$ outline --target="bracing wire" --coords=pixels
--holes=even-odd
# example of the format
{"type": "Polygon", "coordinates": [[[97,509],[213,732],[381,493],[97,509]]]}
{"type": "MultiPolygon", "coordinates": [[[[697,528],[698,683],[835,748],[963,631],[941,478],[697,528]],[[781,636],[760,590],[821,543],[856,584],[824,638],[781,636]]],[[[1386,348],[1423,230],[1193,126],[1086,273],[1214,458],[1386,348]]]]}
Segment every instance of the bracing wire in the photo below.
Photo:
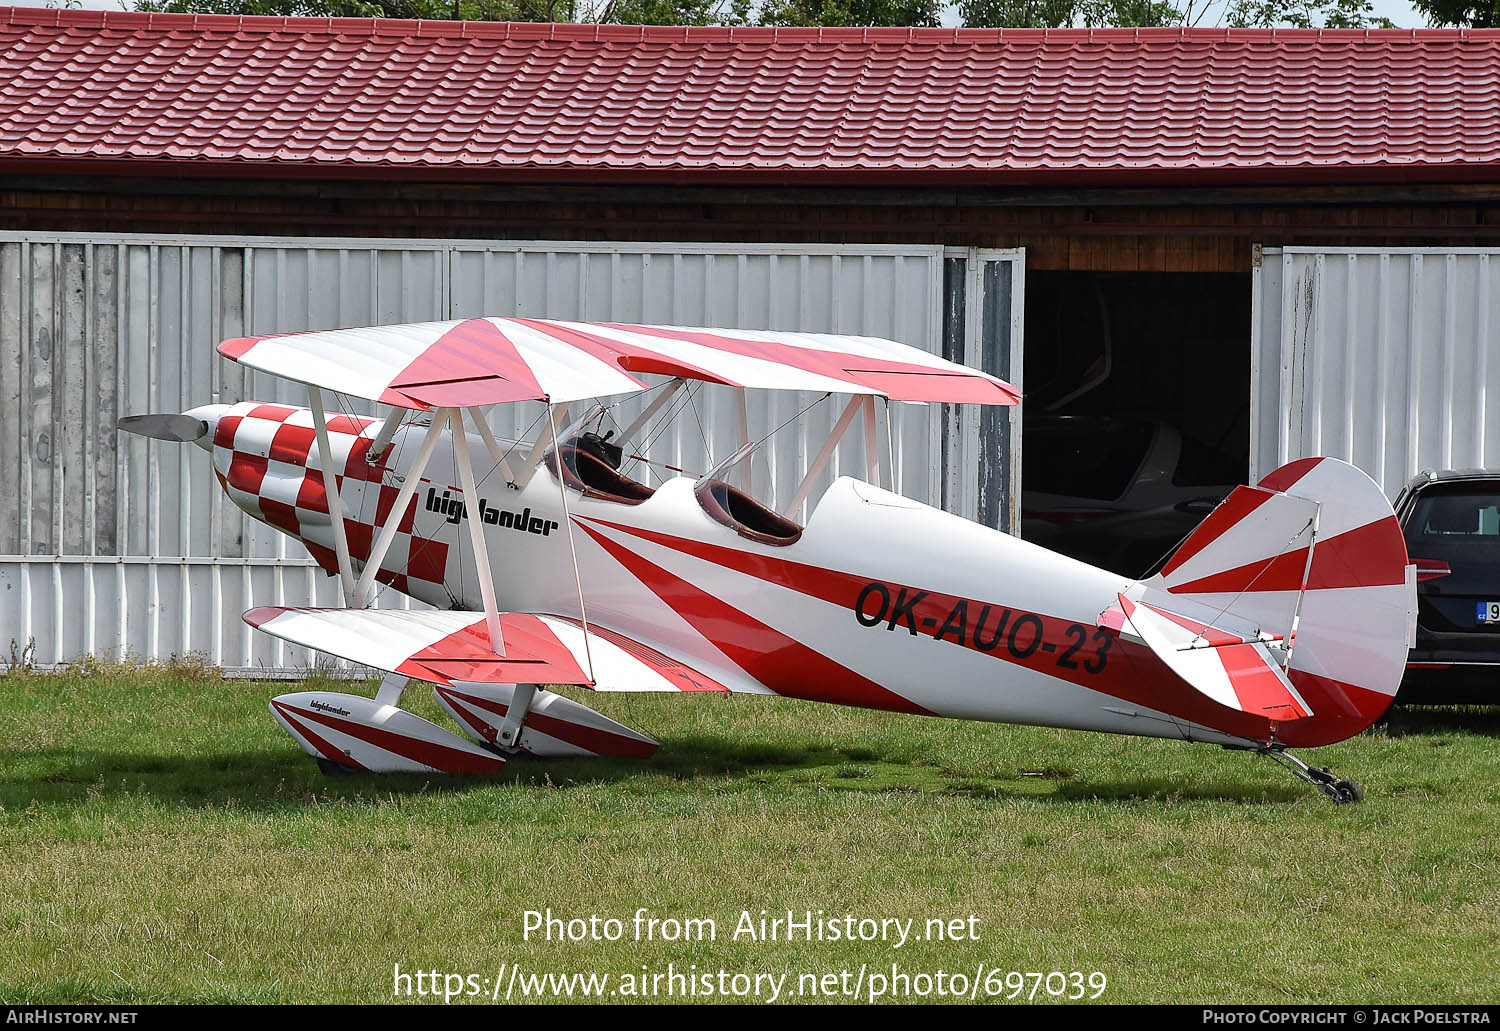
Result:
{"type": "MultiPolygon", "coordinates": [[[[558,481],[563,511],[563,521],[566,527],[578,598],[586,658],[589,666],[588,672],[591,683],[597,684],[592,660],[589,629],[581,580],[581,574],[577,556],[571,517],[567,501],[567,487],[559,474],[558,481]]],[[[557,433],[552,404],[548,401],[547,412],[553,440],[556,444],[557,433]]]]}

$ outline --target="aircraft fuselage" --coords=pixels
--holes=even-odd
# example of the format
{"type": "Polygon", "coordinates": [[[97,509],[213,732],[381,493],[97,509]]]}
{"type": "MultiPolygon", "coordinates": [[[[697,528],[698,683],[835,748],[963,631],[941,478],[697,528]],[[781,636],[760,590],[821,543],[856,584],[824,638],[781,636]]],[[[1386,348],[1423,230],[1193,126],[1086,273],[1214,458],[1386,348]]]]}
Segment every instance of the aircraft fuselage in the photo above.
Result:
{"type": "MultiPolygon", "coordinates": [[[[748,539],[706,513],[688,477],[669,479],[637,505],[567,491],[545,461],[515,490],[488,459],[476,462],[477,497],[467,498],[458,483],[451,438],[442,437],[404,514],[389,512],[425,430],[404,428],[374,465],[364,457],[377,428],[366,421],[338,418],[330,423],[342,505],[356,576],[382,524],[399,517],[401,528],[377,578],[389,588],[441,608],[483,608],[467,522],[480,520],[500,610],[578,617],[648,645],[740,692],[768,694],[911,713],[1239,744],[1267,741],[1273,730],[1267,719],[1218,705],[1169,673],[1143,644],[1098,625],[1100,615],[1130,583],[1126,579],[849,477],[838,478],[816,504],[799,539],[783,547],[748,539]]],[[[231,499],[249,514],[303,541],[323,568],[336,573],[335,541],[306,410],[247,402],[222,409],[211,435],[214,465],[231,499]]],[[[1323,743],[1311,721],[1301,721],[1306,745],[1323,743]]],[[[470,454],[489,455],[479,435],[469,435],[470,454]]],[[[510,461],[519,465],[530,445],[520,445],[510,461]]]]}

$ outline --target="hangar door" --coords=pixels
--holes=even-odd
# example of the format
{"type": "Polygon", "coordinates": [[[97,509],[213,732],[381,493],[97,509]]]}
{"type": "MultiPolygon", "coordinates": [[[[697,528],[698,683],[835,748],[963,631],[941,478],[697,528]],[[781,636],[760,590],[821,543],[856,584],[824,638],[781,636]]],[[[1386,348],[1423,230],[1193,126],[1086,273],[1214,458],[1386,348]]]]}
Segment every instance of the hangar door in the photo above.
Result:
{"type": "MultiPolygon", "coordinates": [[[[945,251],[943,357],[997,376],[1022,390],[1025,280],[1025,249],[949,248],[945,251]]],[[[1014,535],[1020,531],[1021,449],[1021,406],[1003,407],[945,406],[942,425],[941,507],[1014,535]]]]}
{"type": "MultiPolygon", "coordinates": [[[[336,588],[295,545],[225,502],[202,450],[116,435],[112,423],[119,415],[251,398],[305,404],[305,391],[219,359],[213,345],[230,336],[504,313],[551,317],[860,333],[889,337],[936,352],[943,347],[943,249],[931,246],[819,246],[330,240],[27,233],[0,233],[0,663],[35,640],[34,662],[45,667],[86,654],[151,658],[193,654],[231,671],[290,675],[325,660],[251,631],[238,616],[253,604],[336,604],[336,588]]],[[[769,488],[787,498],[838,416],[839,400],[752,392],[746,422],[755,439],[811,408],[776,437],[769,488]]],[[[710,455],[732,450],[741,430],[736,396],[725,388],[695,388],[692,405],[649,447],[648,458],[702,472],[710,455]]],[[[934,505],[945,502],[938,458],[946,415],[935,406],[891,405],[895,437],[877,442],[894,457],[895,487],[934,505]]],[[[865,469],[862,433],[849,433],[826,476],[865,469]]],[[[537,410],[511,406],[496,410],[496,429],[514,433],[534,422],[537,410]]],[[[625,420],[640,402],[629,399],[617,414],[625,420]]],[[[381,604],[408,604],[388,591],[381,604]]]]}
{"type": "Polygon", "coordinates": [[[1253,271],[1251,476],[1257,479],[1288,459],[1323,454],[1347,460],[1368,472],[1392,498],[1408,478],[1423,468],[1500,466],[1500,250],[1473,248],[1366,248],[1258,247],[1253,271]]]}

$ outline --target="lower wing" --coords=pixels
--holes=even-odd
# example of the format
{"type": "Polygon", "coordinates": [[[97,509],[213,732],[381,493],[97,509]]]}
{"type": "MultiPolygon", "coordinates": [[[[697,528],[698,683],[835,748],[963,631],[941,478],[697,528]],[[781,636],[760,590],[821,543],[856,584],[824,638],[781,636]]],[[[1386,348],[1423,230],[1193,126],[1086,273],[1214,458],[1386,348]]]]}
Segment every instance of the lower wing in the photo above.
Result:
{"type": "Polygon", "coordinates": [[[584,627],[574,619],[531,613],[500,613],[503,656],[492,650],[483,612],[261,607],[243,614],[246,623],[288,642],[393,673],[445,686],[458,682],[552,684],[577,685],[603,691],[729,692],[730,688],[647,645],[598,626],[584,627]]]}

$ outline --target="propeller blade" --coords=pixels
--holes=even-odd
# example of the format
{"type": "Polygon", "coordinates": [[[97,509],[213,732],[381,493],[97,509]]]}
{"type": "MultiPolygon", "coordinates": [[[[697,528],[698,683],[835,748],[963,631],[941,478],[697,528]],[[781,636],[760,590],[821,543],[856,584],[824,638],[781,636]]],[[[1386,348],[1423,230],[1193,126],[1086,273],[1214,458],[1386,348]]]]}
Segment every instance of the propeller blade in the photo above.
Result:
{"type": "Polygon", "coordinates": [[[209,430],[207,421],[183,414],[144,414],[120,418],[116,423],[117,430],[138,434],[156,439],[186,443],[195,442],[204,436],[209,430]]]}

